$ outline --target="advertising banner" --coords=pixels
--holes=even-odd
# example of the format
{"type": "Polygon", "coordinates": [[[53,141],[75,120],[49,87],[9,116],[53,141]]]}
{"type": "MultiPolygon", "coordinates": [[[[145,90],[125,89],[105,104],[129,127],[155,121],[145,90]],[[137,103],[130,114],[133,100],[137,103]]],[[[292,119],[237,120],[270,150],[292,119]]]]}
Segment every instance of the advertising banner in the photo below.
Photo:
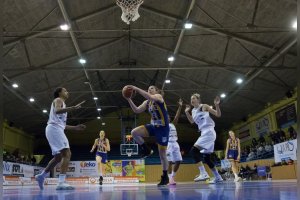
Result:
{"type": "MultiPolygon", "coordinates": [[[[104,177],[137,177],[139,181],[145,181],[145,163],[143,159],[139,160],[128,160],[124,161],[120,160],[111,160],[104,164],[103,173],[104,177]]],[[[69,177],[99,177],[97,164],[96,161],[71,161],[68,168],[67,175],[69,177]]],[[[59,166],[54,169],[54,177],[58,177],[60,170],[59,166]]]]}
{"type": "Polygon", "coordinates": [[[297,139],[293,140],[292,140],[284,142],[274,145],[274,155],[275,163],[282,162],[280,161],[286,160],[286,161],[290,159],[293,160],[297,160],[297,154],[296,156],[297,150],[297,139]]]}

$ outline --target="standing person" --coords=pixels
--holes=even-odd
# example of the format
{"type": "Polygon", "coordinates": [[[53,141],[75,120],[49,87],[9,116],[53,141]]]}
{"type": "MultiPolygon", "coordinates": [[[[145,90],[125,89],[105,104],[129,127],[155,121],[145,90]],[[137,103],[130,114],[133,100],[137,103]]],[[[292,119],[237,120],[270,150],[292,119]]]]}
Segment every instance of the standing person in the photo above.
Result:
{"type": "Polygon", "coordinates": [[[108,139],[106,137],[105,139],[105,134],[104,130],[101,130],[99,134],[99,138],[95,139],[94,146],[93,144],[91,151],[90,150],[91,154],[97,146],[96,159],[98,167],[99,179],[99,184],[102,185],[103,181],[103,167],[105,163],[106,165],[107,157],[107,152],[110,151],[110,144],[108,139]]]}
{"type": "Polygon", "coordinates": [[[133,86],[126,86],[133,90],[134,90],[147,99],[141,105],[137,107],[134,103],[131,98],[126,98],[128,101],[134,113],[141,113],[147,110],[151,116],[151,123],[134,128],[131,132],[134,139],[141,147],[143,156],[145,157],[150,156],[153,152],[145,143],[143,137],[155,136],[158,147],[159,154],[162,165],[163,171],[163,175],[161,176],[161,180],[158,186],[165,185],[169,184],[169,180],[167,171],[168,167],[168,163],[166,153],[168,143],[169,135],[169,125],[167,108],[164,100],[159,89],[155,86],[150,86],[147,92],[137,87],[133,86]]]}
{"type": "Polygon", "coordinates": [[[238,182],[242,180],[238,175],[239,174],[238,169],[237,163],[239,162],[240,158],[240,151],[241,153],[240,146],[240,142],[239,138],[235,137],[235,133],[233,131],[229,131],[229,136],[230,136],[227,142],[225,153],[226,156],[225,159],[228,159],[231,163],[232,170],[234,174],[235,177],[234,182],[238,182]]]}
{"type": "Polygon", "coordinates": [[[178,171],[180,164],[182,160],[182,156],[180,151],[180,147],[177,141],[178,140],[177,131],[175,125],[177,125],[179,117],[181,112],[182,106],[183,101],[180,98],[178,103],[179,105],[176,114],[173,121],[171,122],[170,116],[169,119],[169,125],[170,129],[169,136],[169,140],[167,150],[167,159],[169,163],[168,174],[169,172],[169,184],[172,185],[176,185],[176,183],[174,179],[177,171],[178,171]],[[172,163],[175,163],[173,169],[172,168],[172,163]]]}
{"type": "Polygon", "coordinates": [[[58,184],[56,188],[58,190],[71,190],[75,188],[65,182],[66,174],[71,156],[71,150],[70,152],[69,142],[63,130],[69,130],[82,131],[85,129],[85,125],[81,124],[74,126],[66,125],[67,117],[67,113],[73,110],[79,109],[84,101],[76,105],[77,106],[66,107],[65,101],[69,98],[69,94],[65,88],[59,87],[54,92],[54,99],[51,105],[51,111],[50,109],[49,119],[47,123],[46,132],[46,137],[52,150],[52,154],[54,157],[48,164],[46,168],[42,172],[42,173],[35,176],[41,190],[43,190],[44,179],[48,174],[57,164],[61,162],[61,171],[60,171],[58,184]]]}
{"type": "Polygon", "coordinates": [[[220,98],[218,97],[215,98],[214,102],[216,109],[216,111],[208,105],[201,103],[200,94],[195,93],[191,97],[191,104],[193,107],[192,112],[192,116],[189,112],[191,108],[190,105],[186,105],[185,113],[190,123],[196,123],[200,132],[201,130],[201,135],[198,139],[194,145],[191,150],[195,163],[199,165],[200,175],[193,180],[197,182],[206,180],[210,178],[203,165],[204,160],[213,173],[214,177],[209,183],[213,184],[224,181],[215,167],[214,163],[211,159],[211,154],[214,150],[214,145],[216,138],[216,133],[214,129],[215,125],[214,121],[212,119],[209,114],[211,113],[217,117],[221,117],[221,111],[219,106],[220,98]]]}

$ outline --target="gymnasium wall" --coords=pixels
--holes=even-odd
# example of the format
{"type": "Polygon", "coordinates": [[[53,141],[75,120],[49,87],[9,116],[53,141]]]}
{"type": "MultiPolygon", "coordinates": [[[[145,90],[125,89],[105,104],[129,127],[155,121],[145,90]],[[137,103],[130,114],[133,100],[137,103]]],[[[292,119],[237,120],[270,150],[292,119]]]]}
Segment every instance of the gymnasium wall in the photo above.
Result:
{"type": "Polygon", "coordinates": [[[11,153],[17,148],[19,148],[21,154],[30,155],[32,155],[33,151],[33,149],[34,137],[23,131],[14,127],[10,127],[6,122],[4,122],[3,127],[3,148],[11,153]]]}
{"type": "MultiPolygon", "coordinates": [[[[297,110],[297,94],[295,94],[290,98],[286,98],[272,104],[268,103],[266,107],[260,112],[253,115],[249,115],[246,122],[238,122],[234,124],[233,125],[231,129],[232,130],[234,130],[237,136],[240,137],[242,132],[245,136],[248,128],[249,132],[249,136],[241,140],[241,146],[250,145],[253,138],[257,138],[260,136],[257,132],[257,128],[256,126],[261,122],[263,118],[267,118],[269,121],[269,131],[274,131],[278,129],[279,129],[277,125],[275,113],[281,109],[289,105],[294,104],[297,110]]],[[[225,145],[227,138],[228,140],[228,131],[227,131],[222,134],[222,139],[221,139],[224,143],[225,145]]],[[[269,140],[268,133],[264,136],[267,141],[271,141],[269,140]]],[[[286,134],[288,134],[288,127],[283,129],[286,134]]],[[[296,124],[295,122],[292,126],[297,130],[296,128],[296,124]]]]}
{"type": "MultiPolygon", "coordinates": [[[[193,181],[196,175],[199,175],[199,170],[196,164],[181,164],[179,169],[176,175],[175,181],[182,182],[184,182],[193,181]]],[[[146,182],[159,182],[162,174],[162,169],[161,165],[146,165],[145,168],[146,182]]],[[[205,165],[206,171],[210,174],[208,175],[212,176],[211,172],[208,167],[208,166],[205,165]]]]}

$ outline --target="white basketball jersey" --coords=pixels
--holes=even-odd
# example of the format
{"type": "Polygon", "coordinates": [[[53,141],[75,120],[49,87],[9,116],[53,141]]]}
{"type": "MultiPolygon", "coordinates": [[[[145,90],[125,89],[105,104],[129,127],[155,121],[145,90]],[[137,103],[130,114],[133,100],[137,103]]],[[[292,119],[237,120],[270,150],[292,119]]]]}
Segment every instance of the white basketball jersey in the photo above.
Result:
{"type": "MultiPolygon", "coordinates": [[[[52,124],[57,125],[63,128],[64,129],[65,129],[67,117],[67,112],[59,114],[58,115],[55,111],[54,102],[54,100],[51,105],[51,111],[50,109],[49,119],[47,123],[48,124],[52,124]]],[[[66,106],[66,105],[63,101],[63,107],[61,108],[65,108],[66,106]]]]}
{"type": "Polygon", "coordinates": [[[205,111],[202,111],[202,105],[203,107],[202,103],[199,108],[193,108],[192,113],[192,115],[193,119],[198,126],[198,129],[201,130],[204,128],[213,127],[215,126],[215,124],[211,117],[210,118],[209,112],[205,111]]]}
{"type": "Polygon", "coordinates": [[[169,134],[169,142],[176,142],[178,140],[176,128],[174,124],[170,123],[169,124],[169,131],[170,129],[169,134]]]}

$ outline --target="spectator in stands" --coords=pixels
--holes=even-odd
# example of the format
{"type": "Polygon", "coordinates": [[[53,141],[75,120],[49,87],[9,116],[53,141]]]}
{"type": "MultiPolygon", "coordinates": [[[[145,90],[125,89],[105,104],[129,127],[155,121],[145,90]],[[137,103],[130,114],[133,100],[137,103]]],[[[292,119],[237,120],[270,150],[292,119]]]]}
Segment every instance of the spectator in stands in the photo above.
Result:
{"type": "Polygon", "coordinates": [[[247,152],[247,148],[245,146],[241,153],[241,157],[247,157],[248,153],[247,152]]]}
{"type": "Polygon", "coordinates": [[[243,180],[246,180],[247,178],[247,174],[248,176],[246,168],[242,165],[241,164],[239,175],[243,180]]]}
{"type": "Polygon", "coordinates": [[[257,140],[254,138],[252,140],[252,147],[255,148],[258,144],[257,140]]]}
{"type": "Polygon", "coordinates": [[[293,127],[291,125],[288,129],[289,135],[291,140],[292,139],[296,139],[297,137],[297,133],[293,127]]]}
{"type": "Polygon", "coordinates": [[[286,137],[285,132],[280,128],[278,132],[279,132],[280,137],[286,137]]]}
{"type": "Polygon", "coordinates": [[[271,143],[267,143],[265,147],[266,152],[272,152],[273,150],[273,146],[271,145],[269,144],[271,143]]]}
{"type": "Polygon", "coordinates": [[[253,167],[253,172],[256,173],[257,173],[257,164],[255,163],[253,167]]]}
{"type": "Polygon", "coordinates": [[[265,139],[262,134],[259,139],[259,143],[262,145],[265,145],[266,143],[265,139]]]}
{"type": "Polygon", "coordinates": [[[272,142],[274,140],[273,137],[273,133],[274,132],[270,131],[268,136],[272,142]]]}
{"type": "Polygon", "coordinates": [[[13,156],[15,160],[19,160],[20,158],[20,153],[19,148],[17,148],[13,151],[12,156],[13,156]]]}
{"type": "Polygon", "coordinates": [[[33,156],[32,155],[31,162],[34,166],[36,163],[36,158],[33,156]]]}
{"type": "Polygon", "coordinates": [[[3,160],[6,161],[7,159],[7,155],[8,155],[6,150],[4,148],[3,153],[3,160]]]}
{"type": "Polygon", "coordinates": [[[280,141],[280,137],[281,135],[279,130],[278,129],[275,133],[275,144],[282,142],[280,141]]]}
{"type": "Polygon", "coordinates": [[[266,151],[265,150],[262,144],[260,144],[257,149],[257,155],[258,157],[264,155],[262,154],[266,151]]]}
{"type": "Polygon", "coordinates": [[[280,136],[280,142],[285,142],[287,140],[285,136],[280,136]]]}
{"type": "Polygon", "coordinates": [[[253,160],[256,156],[254,151],[252,150],[249,154],[246,160],[249,161],[253,160]]]}
{"type": "Polygon", "coordinates": [[[254,173],[254,171],[250,168],[248,164],[247,164],[245,168],[246,169],[245,173],[245,177],[248,181],[250,178],[254,173]]]}

